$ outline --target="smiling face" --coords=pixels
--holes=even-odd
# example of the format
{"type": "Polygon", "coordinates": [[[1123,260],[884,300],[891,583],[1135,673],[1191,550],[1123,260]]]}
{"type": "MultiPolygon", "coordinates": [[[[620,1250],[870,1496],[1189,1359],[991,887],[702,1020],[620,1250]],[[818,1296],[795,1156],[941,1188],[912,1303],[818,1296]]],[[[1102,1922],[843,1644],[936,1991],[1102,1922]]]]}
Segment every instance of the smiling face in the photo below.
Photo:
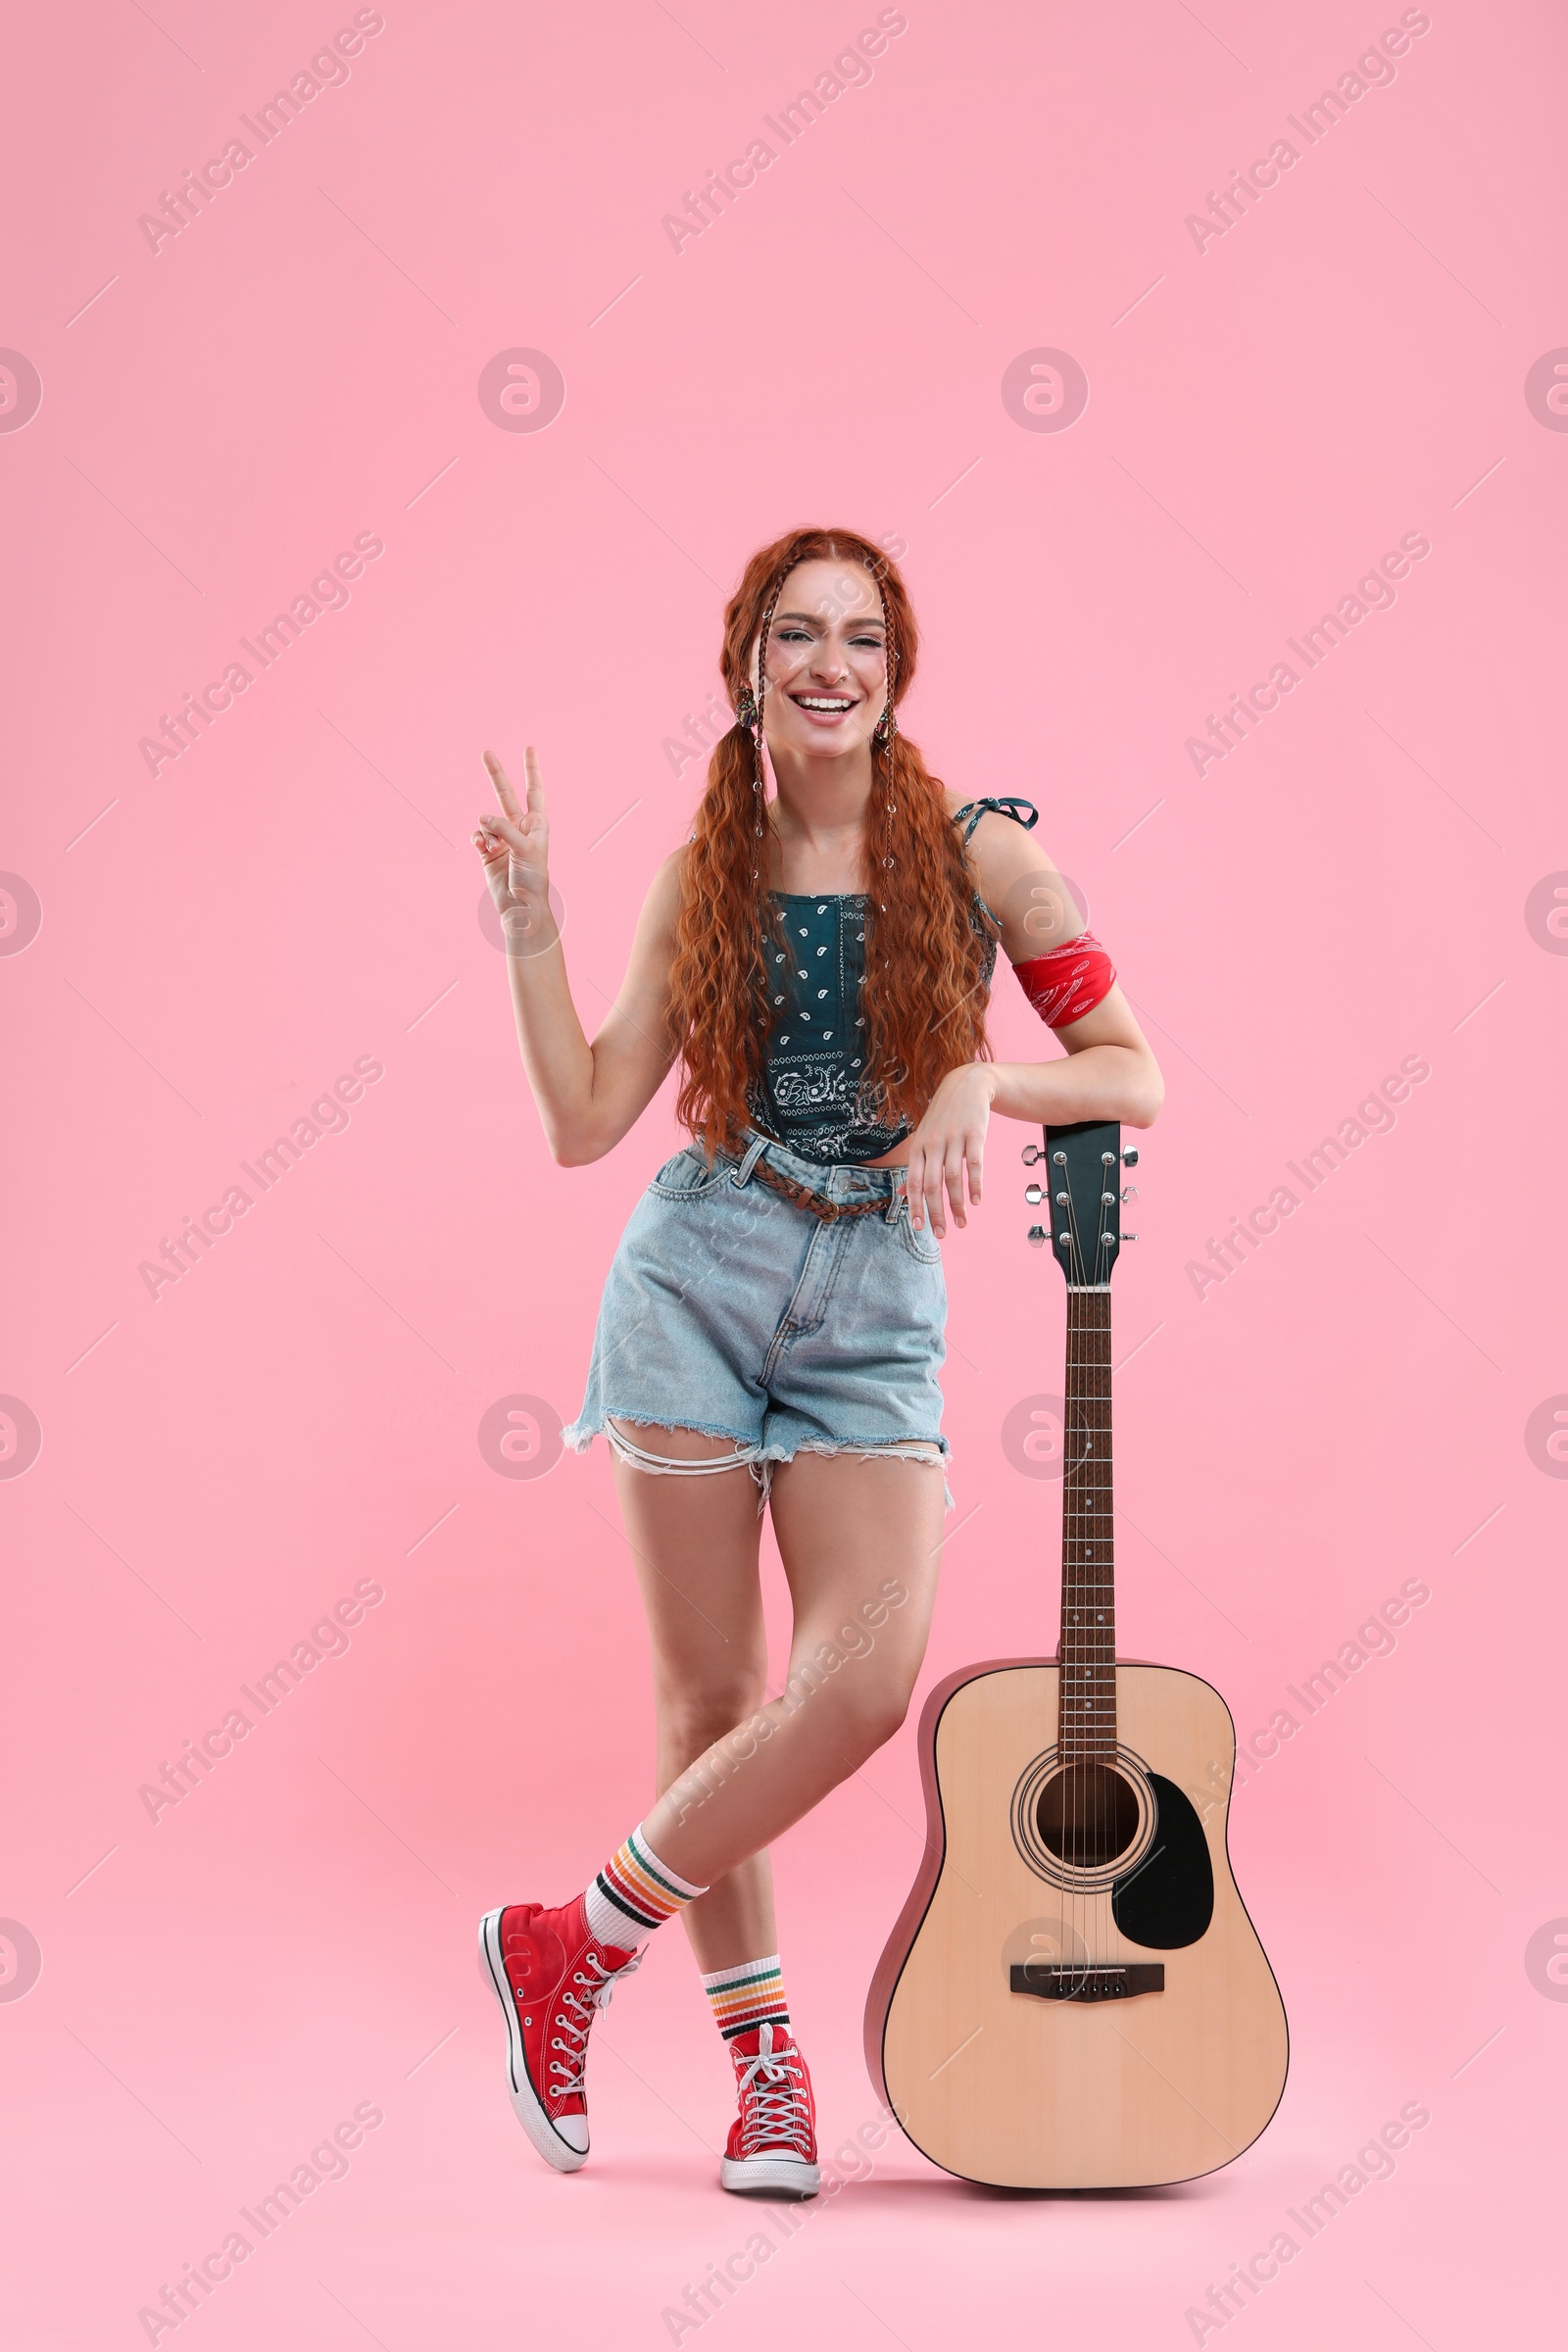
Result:
{"type": "Polygon", "coordinates": [[[775,759],[792,753],[805,758],[840,757],[866,748],[887,702],[887,634],[879,590],[868,572],[856,564],[812,559],[788,573],[777,599],[767,644],[765,716],[768,745],[775,759]]]}

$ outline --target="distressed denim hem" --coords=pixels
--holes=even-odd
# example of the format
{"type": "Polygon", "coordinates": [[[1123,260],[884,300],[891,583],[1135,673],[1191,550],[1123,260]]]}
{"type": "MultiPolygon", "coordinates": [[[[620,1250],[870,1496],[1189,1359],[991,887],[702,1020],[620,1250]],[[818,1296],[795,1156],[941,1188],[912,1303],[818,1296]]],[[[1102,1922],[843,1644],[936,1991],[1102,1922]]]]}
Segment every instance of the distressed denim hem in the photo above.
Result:
{"type": "Polygon", "coordinates": [[[596,1434],[605,1434],[612,1455],[626,1461],[644,1475],[685,1477],[720,1475],[711,1462],[704,1457],[662,1457],[627,1441],[617,1442],[615,1433],[605,1426],[612,1419],[643,1428],[667,1430],[686,1429],[708,1437],[727,1439],[742,1458],[722,1465],[723,1470],[745,1468],[759,1487],[758,1517],[761,1516],[767,1497],[771,1466],[762,1460],[760,1441],[729,1429],[687,1419],[661,1421],[611,1407],[591,1419],[585,1415],[563,1432],[564,1441],[569,1442],[577,1452],[585,1451],[596,1434]]]}
{"type": "Polygon", "coordinates": [[[586,1452],[595,1435],[606,1434],[606,1422],[612,1418],[641,1426],[665,1430],[690,1429],[697,1434],[727,1439],[737,1447],[750,1446],[760,1442],[725,1425],[711,1425],[687,1418],[662,1419],[616,1406],[609,1406],[592,1415],[584,1414],[562,1430],[563,1443],[578,1453],[586,1452]]]}
{"type": "MultiPolygon", "coordinates": [[[[587,1451],[595,1435],[608,1435],[605,1424],[612,1418],[637,1426],[671,1431],[688,1428],[696,1434],[728,1440],[736,1448],[758,1447],[748,1460],[731,1466],[747,1468],[760,1487],[758,1511],[760,1517],[767,1505],[774,1466],[792,1460],[801,1451],[829,1457],[848,1453],[861,1459],[891,1458],[910,1460],[928,1466],[943,1466],[952,1453],[951,1443],[940,1434],[930,1439],[803,1439],[789,1445],[779,1441],[767,1446],[729,1426],[707,1424],[689,1419],[658,1420],[612,1406],[593,1416],[582,1416],[562,1430],[563,1443],[579,1454],[587,1451]]],[[[662,1470],[646,1462],[636,1465],[648,1475],[700,1475],[700,1458],[690,1466],[672,1457],[662,1470]]],[[[956,1505],[944,1476],[945,1512],[956,1505]]]]}
{"type": "MultiPolygon", "coordinates": [[[[758,1457],[762,1473],[762,1502],[767,1501],[774,1466],[793,1460],[798,1453],[808,1452],[828,1457],[849,1454],[860,1459],[894,1458],[907,1460],[926,1466],[943,1466],[952,1453],[951,1443],[941,1435],[931,1439],[864,1439],[825,1440],[804,1439],[788,1446],[779,1443],[763,1447],[758,1457]]],[[[956,1507],[944,1474],[945,1512],[956,1507]]]]}
{"type": "Polygon", "coordinates": [[[790,1443],[780,1441],[762,1446],[760,1459],[787,1463],[798,1451],[831,1455],[848,1452],[865,1456],[878,1456],[918,1446],[927,1449],[922,1453],[906,1453],[906,1458],[928,1461],[934,1457],[944,1460],[952,1456],[951,1443],[941,1434],[930,1438],[893,1437],[803,1438],[790,1443]]]}

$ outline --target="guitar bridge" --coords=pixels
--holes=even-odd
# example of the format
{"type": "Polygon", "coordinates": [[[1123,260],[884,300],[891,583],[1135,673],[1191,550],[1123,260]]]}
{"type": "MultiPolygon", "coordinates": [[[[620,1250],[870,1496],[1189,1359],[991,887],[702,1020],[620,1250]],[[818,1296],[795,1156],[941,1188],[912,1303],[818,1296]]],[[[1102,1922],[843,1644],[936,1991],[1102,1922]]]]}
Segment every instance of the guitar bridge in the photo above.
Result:
{"type": "Polygon", "coordinates": [[[1010,1965],[1009,1984],[1011,1991],[1051,2000],[1091,2002],[1131,1997],[1164,1989],[1165,1969],[1163,1963],[1140,1963],[1102,1966],[1025,1962],[1010,1965]]]}

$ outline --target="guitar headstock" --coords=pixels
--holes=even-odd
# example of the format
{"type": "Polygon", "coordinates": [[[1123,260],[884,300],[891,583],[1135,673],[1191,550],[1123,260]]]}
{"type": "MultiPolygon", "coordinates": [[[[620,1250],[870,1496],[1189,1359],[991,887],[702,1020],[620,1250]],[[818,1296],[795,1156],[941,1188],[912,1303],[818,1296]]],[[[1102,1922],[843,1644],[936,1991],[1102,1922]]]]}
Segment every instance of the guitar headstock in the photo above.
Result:
{"type": "Polygon", "coordinates": [[[1044,1147],[1027,1146],[1022,1154],[1026,1164],[1045,1162],[1045,1179],[1029,1184],[1025,1199],[1048,1209],[1050,1222],[1031,1227],[1028,1238],[1036,1248],[1049,1242],[1070,1287],[1106,1287],[1123,1240],[1137,1239],[1120,1231],[1120,1209],[1124,1196],[1119,1180],[1121,1167],[1138,1164],[1138,1147],[1122,1150],[1117,1122],[1089,1121],[1044,1128],[1044,1147]]]}

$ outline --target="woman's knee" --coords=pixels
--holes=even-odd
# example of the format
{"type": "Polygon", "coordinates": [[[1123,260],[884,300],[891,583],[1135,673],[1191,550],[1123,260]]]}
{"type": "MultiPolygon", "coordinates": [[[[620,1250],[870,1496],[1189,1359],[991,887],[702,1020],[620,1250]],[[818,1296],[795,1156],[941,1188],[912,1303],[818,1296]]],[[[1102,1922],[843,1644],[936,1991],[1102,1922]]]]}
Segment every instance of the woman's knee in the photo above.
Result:
{"type": "Polygon", "coordinates": [[[895,1737],[906,1719],[911,1693],[906,1685],[899,1683],[857,1696],[848,1711],[848,1727],[852,1745],[858,1750],[862,1761],[873,1754],[895,1737]]]}
{"type": "Polygon", "coordinates": [[[697,1690],[661,1694],[658,1706],[658,1727],[662,1754],[678,1770],[683,1768],[762,1708],[766,1688],[761,1677],[734,1679],[697,1690]]]}
{"type": "Polygon", "coordinates": [[[852,1759],[850,1769],[855,1769],[894,1737],[905,1722],[913,1689],[913,1676],[892,1666],[874,1672],[869,1660],[849,1660],[827,1673],[808,1661],[792,1673],[783,1697],[787,1710],[794,1715],[814,1710],[822,1722],[824,1735],[839,1752],[852,1759]]]}

